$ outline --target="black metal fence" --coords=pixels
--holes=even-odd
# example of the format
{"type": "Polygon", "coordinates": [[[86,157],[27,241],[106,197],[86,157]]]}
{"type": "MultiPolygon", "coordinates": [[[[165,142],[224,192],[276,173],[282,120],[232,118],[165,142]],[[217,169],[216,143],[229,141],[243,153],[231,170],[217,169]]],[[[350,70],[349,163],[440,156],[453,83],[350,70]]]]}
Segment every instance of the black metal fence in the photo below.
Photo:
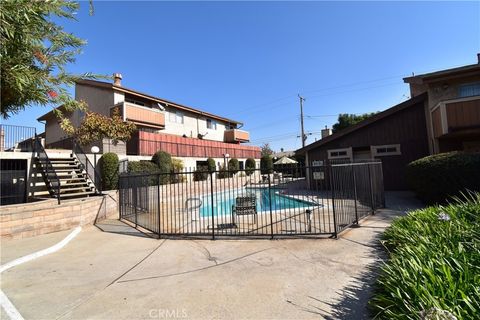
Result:
{"type": "Polygon", "coordinates": [[[99,166],[95,165],[97,164],[93,165],[86,154],[78,143],[72,139],[72,152],[80,163],[83,169],[86,173],[88,177],[93,184],[97,193],[101,193],[102,189],[101,173],[99,167],[99,166]]]}
{"type": "Polygon", "coordinates": [[[27,160],[21,159],[0,159],[0,205],[6,205],[26,202],[27,194],[27,160]]]}
{"type": "Polygon", "coordinates": [[[281,173],[266,173],[259,169],[238,171],[240,172],[187,170],[175,173],[143,174],[120,174],[119,179],[120,218],[156,234],[160,237],[180,236],[185,237],[209,237],[213,239],[220,237],[247,236],[259,237],[310,236],[336,236],[343,230],[384,206],[383,178],[381,162],[330,164],[312,167],[292,168],[281,173]]]}
{"type": "Polygon", "coordinates": [[[0,124],[0,151],[13,151],[19,149],[23,151],[31,151],[33,147],[34,140],[36,135],[36,128],[30,127],[11,125],[0,124]]]}

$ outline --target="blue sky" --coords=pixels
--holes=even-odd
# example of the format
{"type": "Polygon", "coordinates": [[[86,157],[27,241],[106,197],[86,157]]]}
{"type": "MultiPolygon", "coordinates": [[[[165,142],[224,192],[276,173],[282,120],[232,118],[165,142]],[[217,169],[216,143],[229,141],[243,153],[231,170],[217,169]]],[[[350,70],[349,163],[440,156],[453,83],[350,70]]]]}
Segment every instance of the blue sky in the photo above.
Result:
{"type": "MultiPolygon", "coordinates": [[[[89,41],[76,63],[67,69],[75,73],[92,72],[102,74],[122,73],[124,86],[244,122],[251,135],[252,144],[260,145],[268,141],[274,149],[295,149],[302,145],[298,136],[300,131],[298,93],[306,98],[304,106],[306,132],[312,132],[306,143],[314,142],[321,128],[333,125],[338,113],[360,113],[384,110],[406,99],[409,95],[408,86],[401,81],[404,76],[468,64],[476,63],[476,55],[480,50],[480,2],[209,2],[110,2],[94,1],[95,15],[88,16],[88,2],[83,2],[76,22],[61,22],[67,30],[89,41]]],[[[3,123],[43,127],[35,119],[52,108],[33,107],[3,123]]]]}

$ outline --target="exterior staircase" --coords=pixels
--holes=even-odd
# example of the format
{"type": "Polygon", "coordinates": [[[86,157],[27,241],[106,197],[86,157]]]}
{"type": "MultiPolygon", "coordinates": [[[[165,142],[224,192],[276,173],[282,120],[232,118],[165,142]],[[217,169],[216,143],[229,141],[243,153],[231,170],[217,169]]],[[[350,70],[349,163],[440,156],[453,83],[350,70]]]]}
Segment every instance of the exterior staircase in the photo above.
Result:
{"type": "Polygon", "coordinates": [[[95,187],[84,169],[84,167],[72,153],[69,157],[44,157],[36,156],[34,163],[34,173],[36,180],[32,180],[31,191],[31,196],[38,197],[43,197],[47,196],[62,199],[76,198],[83,197],[87,197],[96,193],[95,187]],[[38,180],[43,179],[43,182],[38,180]]]}

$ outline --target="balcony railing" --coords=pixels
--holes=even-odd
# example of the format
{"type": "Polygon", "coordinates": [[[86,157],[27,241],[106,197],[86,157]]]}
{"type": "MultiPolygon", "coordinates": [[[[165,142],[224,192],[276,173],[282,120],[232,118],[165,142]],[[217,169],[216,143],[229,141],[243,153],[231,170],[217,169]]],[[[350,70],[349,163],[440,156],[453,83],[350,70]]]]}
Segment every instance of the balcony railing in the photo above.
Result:
{"type": "Polygon", "coordinates": [[[127,143],[127,154],[134,155],[146,155],[150,156],[159,150],[165,151],[169,153],[173,156],[181,157],[216,158],[222,158],[226,153],[231,158],[260,158],[260,147],[239,145],[229,143],[192,138],[173,135],[138,131],[132,137],[127,143]]]}
{"type": "Polygon", "coordinates": [[[165,115],[162,111],[147,107],[141,106],[126,102],[122,102],[114,106],[112,109],[117,108],[119,109],[121,115],[124,119],[143,126],[154,127],[152,128],[163,129],[165,126],[165,115]]]}
{"type": "Polygon", "coordinates": [[[473,129],[480,129],[480,96],[476,96],[474,97],[462,98],[458,99],[446,100],[439,102],[431,111],[433,131],[434,137],[437,138],[445,135],[473,129]]]}
{"type": "Polygon", "coordinates": [[[249,132],[237,129],[231,129],[225,131],[225,142],[249,142],[250,138],[249,137],[249,132]]]}

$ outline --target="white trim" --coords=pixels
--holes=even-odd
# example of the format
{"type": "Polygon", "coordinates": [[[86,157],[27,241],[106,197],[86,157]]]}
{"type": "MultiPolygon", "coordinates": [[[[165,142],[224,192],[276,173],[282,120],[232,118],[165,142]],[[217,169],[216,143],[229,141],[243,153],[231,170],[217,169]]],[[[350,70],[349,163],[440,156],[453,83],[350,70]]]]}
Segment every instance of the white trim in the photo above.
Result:
{"type": "MultiPolygon", "coordinates": [[[[0,274],[5,271],[11,268],[24,263],[52,253],[57,251],[61,249],[71,241],[75,237],[79,234],[82,228],[77,226],[68,236],[58,243],[50,247],[36,252],[19,258],[0,266],[0,274]]],[[[22,320],[24,319],[19,312],[4,293],[0,289],[0,304],[10,318],[12,320],[22,320]]]]}
{"type": "Polygon", "coordinates": [[[392,144],[390,145],[383,145],[371,146],[371,150],[372,154],[373,157],[386,156],[397,155],[401,155],[401,153],[400,144],[392,144]],[[378,149],[382,149],[380,148],[396,148],[396,151],[388,152],[384,152],[380,153],[379,154],[378,149]]]}
{"type": "Polygon", "coordinates": [[[352,160],[352,147],[348,147],[350,148],[331,149],[327,150],[327,155],[328,159],[344,159],[348,158],[348,159],[352,160]],[[346,154],[341,156],[332,156],[331,153],[333,152],[346,152],[346,154]]]}
{"type": "Polygon", "coordinates": [[[446,104],[442,104],[440,107],[441,122],[442,130],[442,134],[444,134],[448,133],[448,122],[446,110],[446,104]]]}

